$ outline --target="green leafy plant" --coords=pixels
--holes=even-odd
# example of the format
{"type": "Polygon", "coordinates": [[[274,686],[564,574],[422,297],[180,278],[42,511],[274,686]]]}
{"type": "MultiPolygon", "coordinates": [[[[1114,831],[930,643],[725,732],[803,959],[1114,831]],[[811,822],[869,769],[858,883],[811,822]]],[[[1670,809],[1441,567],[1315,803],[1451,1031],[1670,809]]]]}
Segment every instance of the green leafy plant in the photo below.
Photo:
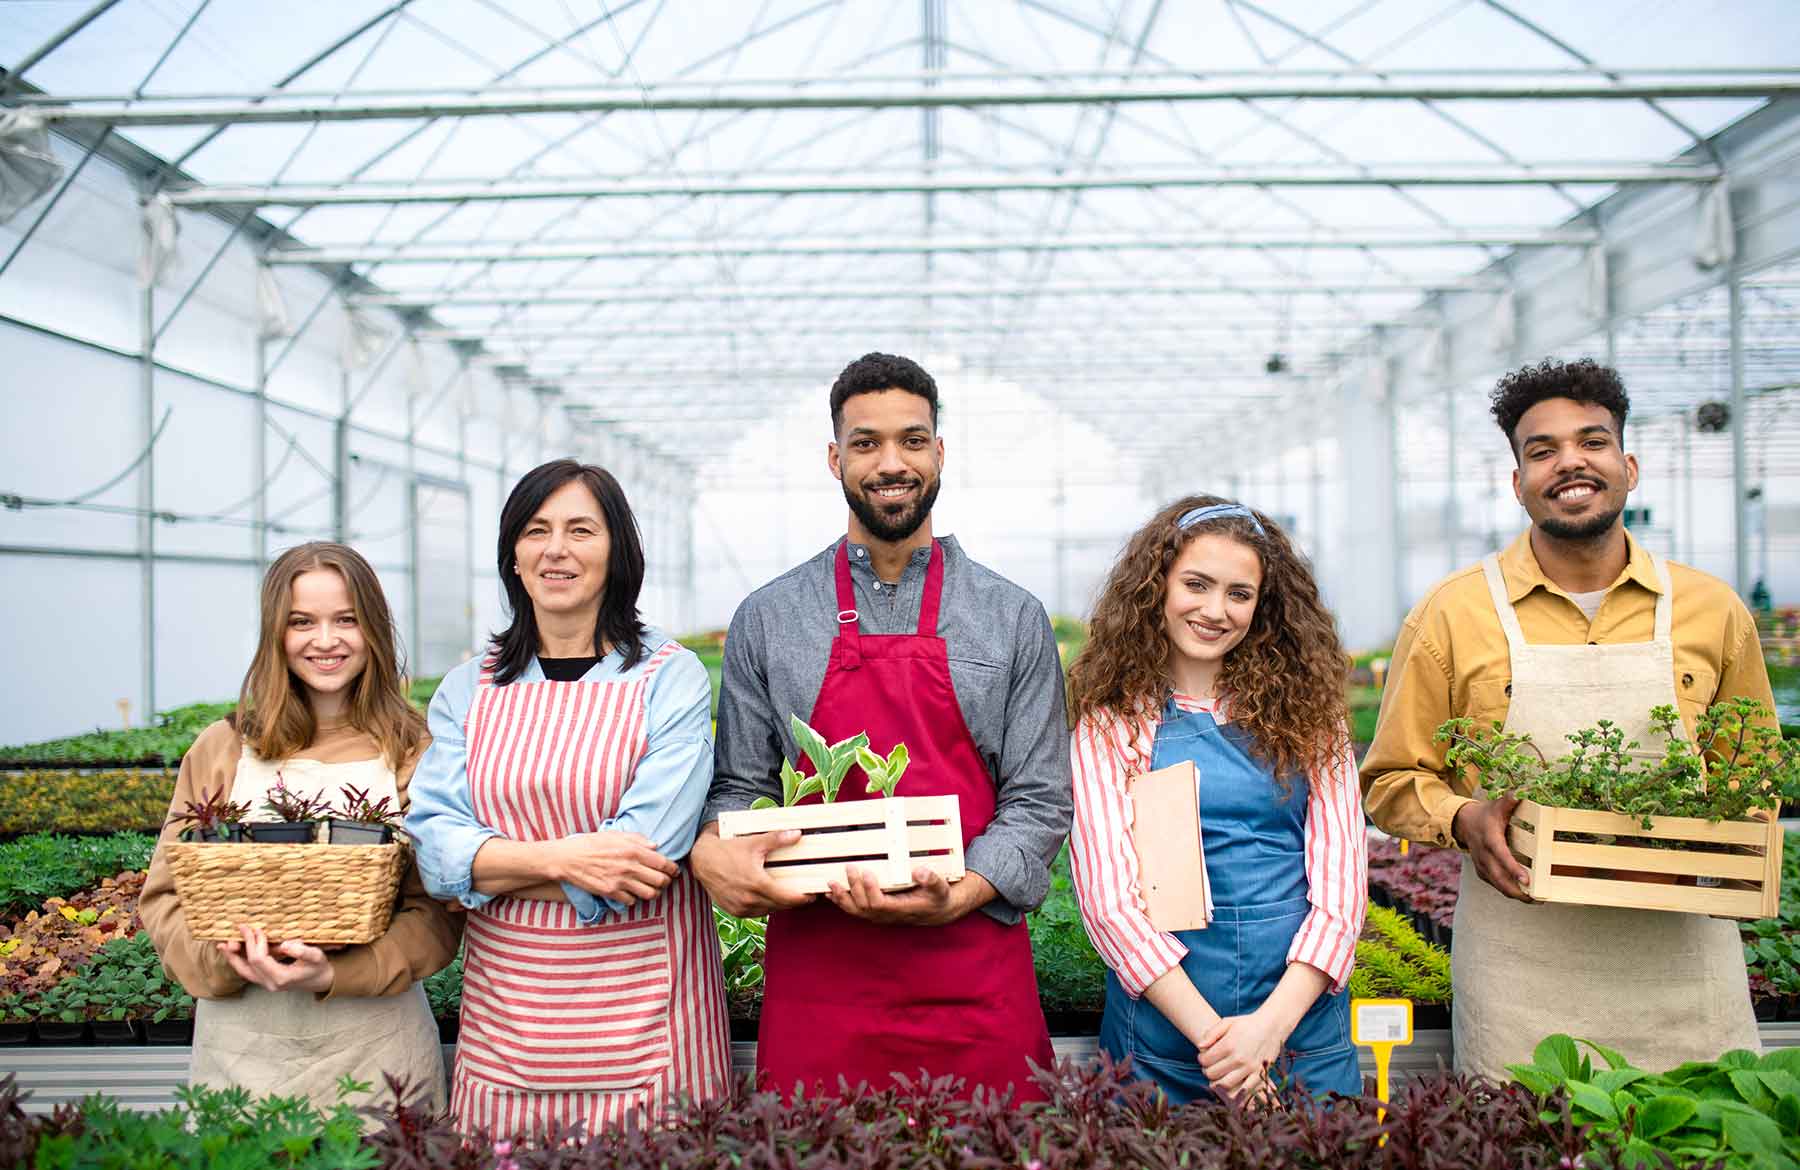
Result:
{"type": "Polygon", "coordinates": [[[1542,1098],[1567,1098],[1573,1123],[1590,1128],[1589,1141],[1617,1152],[1613,1165],[1626,1168],[1664,1166],[1666,1157],[1681,1166],[1700,1165],[1763,1170],[1800,1170],[1800,1048],[1779,1049],[1760,1056],[1744,1050],[1729,1051],[1713,1062],[1690,1062],[1658,1075],[1631,1066],[1620,1053],[1594,1043],[1559,1034],[1548,1037],[1535,1048],[1531,1065],[1508,1065],[1509,1074],[1542,1098]],[[1607,1067],[1597,1070],[1582,1045],[1600,1057],[1607,1067]]]}
{"type": "Polygon", "coordinates": [[[1447,1003],[1451,997],[1450,953],[1424,939],[1401,914],[1391,909],[1372,904],[1368,905],[1364,933],[1356,944],[1356,963],[1350,978],[1350,994],[1357,998],[1406,998],[1418,1003],[1447,1003]]]}
{"type": "Polygon", "coordinates": [[[112,770],[86,773],[59,768],[8,772],[0,781],[0,833],[83,832],[154,829],[161,826],[169,806],[177,775],[176,770],[112,770]]]}
{"type": "Polygon", "coordinates": [[[1571,751],[1551,759],[1525,735],[1506,732],[1499,723],[1483,731],[1469,717],[1448,720],[1437,729],[1437,741],[1447,743],[1446,765],[1459,776],[1474,768],[1489,795],[1511,796],[1549,806],[1608,811],[1637,818],[1648,829],[1656,815],[1695,817],[1713,821],[1743,819],[1754,810],[1775,808],[1781,799],[1800,799],[1800,742],[1782,739],[1779,730],[1766,724],[1768,709],[1756,699],[1738,698],[1712,705],[1697,721],[1692,742],[1685,737],[1676,708],[1665,705],[1651,709],[1651,726],[1666,740],[1661,755],[1646,759],[1616,725],[1606,719],[1568,735],[1571,751]]]}
{"type": "MultiPolygon", "coordinates": [[[[834,803],[848,770],[857,763],[857,751],[867,748],[868,735],[860,733],[834,744],[827,744],[823,737],[796,715],[790,715],[790,730],[796,742],[813,766],[813,774],[809,776],[801,774],[791,762],[784,760],[780,774],[783,794],[780,807],[791,807],[810,795],[819,794],[825,803],[834,803]]],[[[754,809],[778,807],[772,798],[760,797],[750,806],[754,809]]]]}
{"type": "Polygon", "coordinates": [[[42,764],[176,764],[202,730],[230,712],[236,704],[230,702],[195,703],[159,713],[153,726],[115,731],[98,730],[81,735],[28,744],[0,748],[0,762],[42,764]]]}
{"type": "Polygon", "coordinates": [[[228,789],[222,786],[215,790],[203,788],[196,799],[189,800],[180,811],[170,816],[170,823],[188,826],[183,835],[203,836],[208,833],[222,833],[245,820],[251,811],[247,803],[230,801],[228,789]]]}
{"type": "Polygon", "coordinates": [[[0,915],[19,915],[51,896],[67,896],[92,885],[100,878],[147,867],[156,839],[143,833],[119,833],[104,837],[75,837],[35,833],[0,845],[0,915]]]}
{"type": "Polygon", "coordinates": [[[856,754],[857,761],[868,778],[866,793],[879,794],[884,797],[893,797],[898,785],[910,762],[908,750],[904,743],[897,743],[886,758],[865,747],[859,748],[856,754]]]}
{"type": "Polygon", "coordinates": [[[433,1017],[440,1019],[457,1018],[460,1013],[464,968],[464,956],[460,949],[455,959],[447,966],[425,979],[423,983],[433,1017]]]}

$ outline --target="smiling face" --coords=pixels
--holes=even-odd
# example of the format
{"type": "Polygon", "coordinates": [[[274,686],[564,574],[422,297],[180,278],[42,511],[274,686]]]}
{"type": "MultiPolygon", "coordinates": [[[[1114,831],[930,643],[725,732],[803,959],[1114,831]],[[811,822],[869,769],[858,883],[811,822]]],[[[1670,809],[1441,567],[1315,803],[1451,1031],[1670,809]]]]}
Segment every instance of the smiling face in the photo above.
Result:
{"type": "Polygon", "coordinates": [[[1636,458],[1623,452],[1617,422],[1606,407],[1565,398],[1549,398],[1535,404],[1521,416],[1514,432],[1518,463],[1512,476],[1515,494],[1537,528],[1547,535],[1564,541],[1588,541],[1608,536],[1619,522],[1628,494],[1638,483],[1636,458]]]}
{"type": "Polygon", "coordinates": [[[320,568],[303,572],[293,579],[283,642],[287,667],[305,688],[316,715],[329,716],[343,711],[351,689],[369,661],[366,639],[344,578],[336,569],[320,568]]]}
{"type": "Polygon", "coordinates": [[[944,447],[933,426],[930,405],[924,397],[896,389],[857,394],[844,401],[838,440],[828,447],[828,466],[841,483],[845,498],[853,513],[851,537],[859,543],[879,542],[896,543],[911,537],[928,518],[940,486],[944,447]]]}
{"type": "Polygon", "coordinates": [[[1164,578],[1163,628],[1171,647],[1171,671],[1180,690],[1208,692],[1227,654],[1245,639],[1250,630],[1264,576],[1260,555],[1253,548],[1227,533],[1200,533],[1183,547],[1164,578]]]}
{"type": "Polygon", "coordinates": [[[556,615],[596,612],[604,589],[611,544],[599,502],[583,481],[577,477],[551,493],[526,525],[514,546],[517,571],[537,615],[556,615]]]}

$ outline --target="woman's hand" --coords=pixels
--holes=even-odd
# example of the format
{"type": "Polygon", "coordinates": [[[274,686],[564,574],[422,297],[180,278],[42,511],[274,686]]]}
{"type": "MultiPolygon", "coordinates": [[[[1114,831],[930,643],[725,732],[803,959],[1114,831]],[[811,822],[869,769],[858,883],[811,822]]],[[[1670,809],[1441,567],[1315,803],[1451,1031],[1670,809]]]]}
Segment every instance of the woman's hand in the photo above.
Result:
{"type": "Polygon", "coordinates": [[[648,838],[633,832],[605,831],[565,837],[543,846],[552,852],[550,862],[558,881],[566,881],[593,894],[628,906],[655,898],[678,873],[678,866],[656,852],[648,838]]]}
{"type": "Polygon", "coordinates": [[[272,949],[262,928],[250,925],[239,925],[243,940],[217,943],[218,948],[239,978],[270,991],[301,991],[325,993],[333,987],[334,971],[324,951],[299,940],[287,940],[272,949]]]}
{"type": "Polygon", "coordinates": [[[1250,1100],[1265,1090],[1267,1071],[1278,1059],[1289,1032],[1267,1011],[1259,1009],[1248,1014],[1221,1018],[1202,1037],[1198,1052],[1201,1068],[1216,1094],[1238,1100],[1250,1100]]]}

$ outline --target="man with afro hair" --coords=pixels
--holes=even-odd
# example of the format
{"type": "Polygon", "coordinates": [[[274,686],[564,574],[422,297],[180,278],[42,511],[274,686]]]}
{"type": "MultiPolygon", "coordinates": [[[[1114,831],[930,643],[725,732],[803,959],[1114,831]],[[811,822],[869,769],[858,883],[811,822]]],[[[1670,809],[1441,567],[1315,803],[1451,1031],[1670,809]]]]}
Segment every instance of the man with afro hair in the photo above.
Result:
{"type": "Polygon", "coordinates": [[[1774,706],[1753,618],[1725,582],[1665,559],[1640,544],[1622,524],[1626,498],[1638,483],[1638,463],[1624,445],[1629,398],[1616,371],[1585,359],[1528,366],[1502,378],[1491,395],[1492,412],[1515,458],[1512,487],[1531,524],[1509,547],[1438,582],[1407,617],[1397,638],[1375,738],[1360,770],[1367,809],[1375,824],[1395,836],[1465,850],[1455,923],[1453,1033],[1457,1068],[1505,1080],[1507,1063],[1530,1062],[1533,1046],[1550,1032],[1572,1033],[1619,1050],[1637,1066],[1657,1070],[1758,1044],[1736,923],[1695,914],[1533,902],[1528,872],[1507,846],[1507,830],[1517,799],[1486,799],[1471,779],[1451,773],[1434,731],[1453,716],[1527,735],[1547,755],[1566,750],[1566,734],[1608,719],[1649,752],[1663,747],[1649,714],[1659,704],[1677,708],[1690,736],[1696,718],[1713,702],[1746,696],[1774,706]]]}

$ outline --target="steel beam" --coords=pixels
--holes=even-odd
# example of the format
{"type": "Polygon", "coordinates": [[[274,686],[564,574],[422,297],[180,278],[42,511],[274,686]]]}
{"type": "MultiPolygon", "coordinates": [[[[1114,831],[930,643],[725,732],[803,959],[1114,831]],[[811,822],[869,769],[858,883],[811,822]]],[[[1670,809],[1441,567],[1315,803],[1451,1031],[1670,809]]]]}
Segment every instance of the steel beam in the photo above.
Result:
{"type": "MultiPolygon", "coordinates": [[[[1272,329],[1295,335],[1344,332],[1366,328],[1371,322],[1358,318],[1293,320],[1236,317],[1195,320],[1177,319],[1121,322],[1100,334],[1074,329],[1065,321],[1024,321],[1015,326],[997,322],[966,323],[870,321],[850,325],[779,320],[751,322],[684,321],[643,328],[621,327],[610,328],[526,326],[503,323],[492,328],[430,328],[414,331],[419,340],[527,346],[535,351],[552,343],[582,345],[608,341],[715,338],[736,335],[789,339],[813,337],[869,338],[895,334],[953,337],[1061,339],[1114,348],[1114,342],[1193,337],[1213,333],[1239,334],[1272,329]]],[[[514,364],[520,359],[512,353],[488,353],[475,360],[487,364],[514,364]]],[[[1407,326],[1395,324],[1391,328],[1430,328],[1426,325],[1407,326]]]]}
{"type": "Polygon", "coordinates": [[[691,173],[651,177],[617,174],[558,179],[529,179],[194,186],[168,192],[178,206],[324,206],[570,199],[730,196],[853,195],[900,193],[1062,192],[1075,190],[1270,187],[1631,185],[1709,183],[1721,177],[1717,167],[1701,164],[1544,162],[1540,164],[1414,163],[1369,165],[1269,164],[1056,173],[937,172],[847,176],[839,172],[768,174],[691,173]]]}
{"type": "Polygon", "coordinates": [[[955,236],[884,240],[867,237],[700,241],[654,240],[537,242],[531,241],[468,241],[388,245],[335,244],[270,251],[263,259],[270,265],[462,263],[481,263],[702,258],[737,256],[902,255],[1028,252],[1274,249],[1344,249],[1550,246],[1587,247],[1598,241],[1597,233],[1577,229],[1543,230],[1526,227],[1466,228],[1375,226],[1335,230],[1246,230],[1170,235],[1124,233],[1062,236],[1054,238],[955,236]]]}
{"type": "Polygon", "coordinates": [[[208,97],[146,98],[94,97],[37,106],[51,124],[108,123],[120,127],[333,122],[531,115],[686,111],[915,109],[1265,101],[1620,101],[1771,98],[1800,94],[1800,71],[1785,66],[1757,76],[1612,81],[1602,77],[1483,79],[1440,74],[1438,80],[1393,81],[1374,76],[1304,79],[1273,74],[1258,78],[1144,80],[1130,77],[1096,83],[1048,85],[1029,79],[916,81],[879,87],[845,82],[842,77],[789,79],[784,85],[756,85],[727,80],[699,80],[591,87],[504,87],[473,93],[422,91],[305,97],[278,91],[208,97]]]}
{"type": "Polygon", "coordinates": [[[1417,279],[1323,282],[1248,280],[1236,283],[1162,283],[1069,281],[1038,284],[950,284],[888,287],[813,285],[773,286],[699,286],[684,288],[575,287],[408,292],[358,295],[353,304],[391,308],[517,304],[582,305],[637,303],[661,304],[703,301],[747,301],[1032,298],[1039,297],[1161,295],[1194,296],[1277,295],[1405,294],[1434,289],[1498,292],[1503,286],[1490,281],[1477,286],[1458,274],[1421,274],[1417,279]]]}

